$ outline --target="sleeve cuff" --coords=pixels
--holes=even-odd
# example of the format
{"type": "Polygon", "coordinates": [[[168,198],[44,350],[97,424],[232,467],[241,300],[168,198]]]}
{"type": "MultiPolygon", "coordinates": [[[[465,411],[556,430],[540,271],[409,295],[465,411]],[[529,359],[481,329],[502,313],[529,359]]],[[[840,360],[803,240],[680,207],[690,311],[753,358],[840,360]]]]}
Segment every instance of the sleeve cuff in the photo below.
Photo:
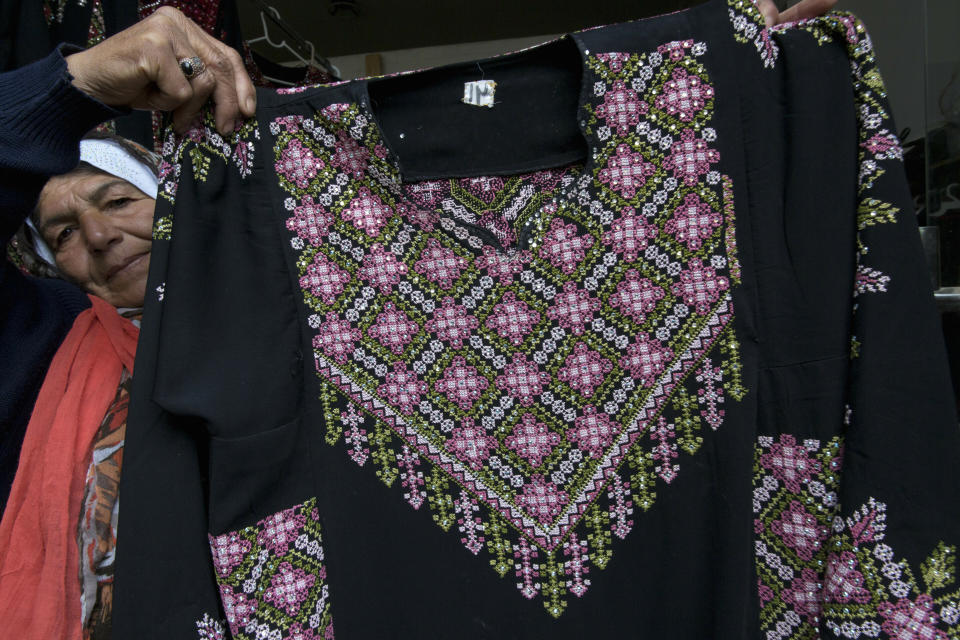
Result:
{"type": "Polygon", "coordinates": [[[61,45],[45,58],[9,73],[0,74],[0,130],[11,137],[14,146],[21,146],[24,154],[36,158],[38,151],[49,160],[49,165],[35,168],[48,175],[66,172],[76,166],[79,155],[78,141],[85,133],[103,121],[128,113],[105,105],[74,87],[64,57],[81,49],[68,45],[61,45]]]}

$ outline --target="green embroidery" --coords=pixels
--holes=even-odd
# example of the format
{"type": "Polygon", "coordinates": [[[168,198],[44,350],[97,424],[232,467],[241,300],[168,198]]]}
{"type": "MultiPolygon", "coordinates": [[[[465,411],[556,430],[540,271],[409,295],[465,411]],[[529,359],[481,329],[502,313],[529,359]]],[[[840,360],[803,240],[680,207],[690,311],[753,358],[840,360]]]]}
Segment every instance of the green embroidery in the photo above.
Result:
{"type": "Polygon", "coordinates": [[[937,547],[921,565],[921,571],[927,591],[934,591],[944,589],[952,585],[955,581],[957,560],[955,546],[947,546],[942,540],[937,547]]]}
{"type": "Polygon", "coordinates": [[[873,198],[864,198],[860,203],[858,210],[858,215],[857,219],[859,231],[864,231],[867,227],[879,224],[890,223],[896,222],[896,216],[901,210],[889,203],[882,202],[873,198]]]}

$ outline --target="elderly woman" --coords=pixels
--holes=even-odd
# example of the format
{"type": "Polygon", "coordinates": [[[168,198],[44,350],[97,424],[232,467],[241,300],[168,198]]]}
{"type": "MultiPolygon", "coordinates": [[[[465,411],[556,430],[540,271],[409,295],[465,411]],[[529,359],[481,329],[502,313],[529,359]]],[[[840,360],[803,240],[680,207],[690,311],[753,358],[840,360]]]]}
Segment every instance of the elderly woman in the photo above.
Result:
{"type": "Polygon", "coordinates": [[[148,157],[120,140],[78,140],[89,129],[131,107],[172,110],[175,128],[187,129],[210,98],[219,130],[227,133],[255,110],[255,93],[237,54],[171,8],[161,8],[153,16],[88,50],[75,52],[64,47],[33,65],[0,76],[0,236],[5,246],[30,212],[32,229],[23,244],[34,246],[61,278],[32,278],[5,260],[0,271],[0,360],[6,365],[0,383],[0,504],[6,503],[0,532],[0,612],[5,636],[28,638],[108,637],[116,518],[116,489],[127,402],[125,384],[132,373],[138,329],[115,310],[142,306],[150,253],[150,233],[156,185],[148,157]]]}
{"type": "MultiPolygon", "coordinates": [[[[86,130],[130,107],[173,111],[174,126],[182,131],[192,124],[203,105],[212,98],[217,128],[226,133],[255,111],[255,94],[236,53],[213,39],[174,9],[162,8],[146,20],[86,51],[59,50],[34,65],[0,76],[0,236],[4,246],[30,213],[29,229],[20,239],[57,278],[31,278],[6,261],[0,269],[0,359],[6,366],[0,384],[0,508],[17,471],[0,526],[0,612],[5,636],[21,638],[108,637],[121,448],[126,417],[127,383],[131,375],[138,330],[128,316],[142,306],[149,264],[152,216],[156,187],[150,156],[118,139],[77,140],[86,130]]],[[[832,6],[836,0],[807,0],[779,15],[771,0],[758,0],[769,23],[812,16],[832,6]]]]}

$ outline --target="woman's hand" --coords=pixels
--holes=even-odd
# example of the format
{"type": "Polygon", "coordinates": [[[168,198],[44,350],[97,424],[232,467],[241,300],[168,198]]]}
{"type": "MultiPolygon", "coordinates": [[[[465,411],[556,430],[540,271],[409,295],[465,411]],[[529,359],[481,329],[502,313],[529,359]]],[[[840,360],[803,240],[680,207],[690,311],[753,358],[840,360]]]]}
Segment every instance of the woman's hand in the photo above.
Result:
{"type": "Polygon", "coordinates": [[[832,9],[836,4],[838,0],[803,0],[780,13],[772,0],[759,0],[758,5],[768,27],[779,24],[817,17],[832,9]]]}
{"type": "Polygon", "coordinates": [[[75,86],[89,95],[110,106],[172,111],[174,127],[180,131],[186,130],[197,117],[204,104],[212,95],[216,127],[223,133],[232,132],[239,121],[254,114],[256,103],[255,91],[237,52],[209,35],[175,8],[164,6],[144,20],[86,50],[67,56],[66,61],[75,86]],[[197,56],[203,61],[204,69],[190,80],[181,69],[180,60],[197,56]]]}

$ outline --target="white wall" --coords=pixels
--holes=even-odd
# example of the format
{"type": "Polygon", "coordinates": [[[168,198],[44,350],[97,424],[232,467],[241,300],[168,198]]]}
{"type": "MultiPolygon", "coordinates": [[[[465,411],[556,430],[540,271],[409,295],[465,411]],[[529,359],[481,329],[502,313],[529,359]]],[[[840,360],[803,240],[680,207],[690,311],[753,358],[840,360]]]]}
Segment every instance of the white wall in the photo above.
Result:
{"type": "MultiPolygon", "coordinates": [[[[521,49],[550,40],[557,36],[550,35],[528,37],[399,50],[380,52],[382,68],[381,73],[389,74],[401,71],[420,69],[451,63],[484,58],[521,49]]],[[[346,80],[365,76],[365,54],[329,58],[331,62],[339,68],[341,77],[346,80]]]]}

